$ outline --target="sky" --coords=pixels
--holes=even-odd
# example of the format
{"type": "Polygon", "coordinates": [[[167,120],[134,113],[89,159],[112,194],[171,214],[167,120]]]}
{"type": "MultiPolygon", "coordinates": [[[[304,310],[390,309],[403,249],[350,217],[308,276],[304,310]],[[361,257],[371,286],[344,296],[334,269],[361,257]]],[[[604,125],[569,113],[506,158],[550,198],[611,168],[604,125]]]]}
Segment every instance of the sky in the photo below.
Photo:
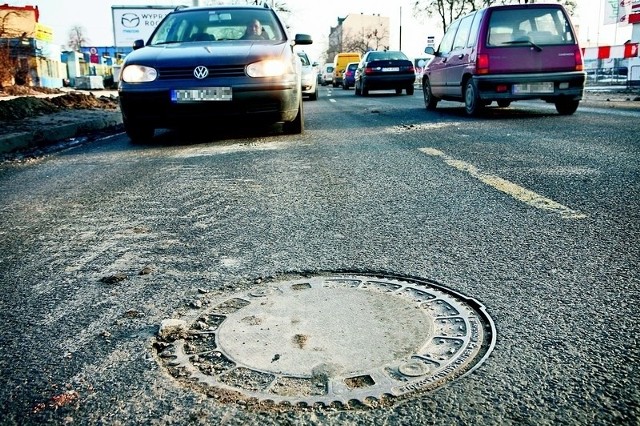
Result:
{"type": "MultiPolygon", "coordinates": [[[[338,17],[344,17],[350,14],[379,14],[390,18],[390,49],[400,49],[400,33],[402,33],[402,50],[410,57],[422,57],[428,35],[434,35],[437,43],[443,34],[437,19],[413,18],[412,5],[415,0],[397,0],[393,1],[371,0],[282,0],[288,5],[292,12],[288,22],[291,34],[304,33],[313,35],[314,45],[304,47],[313,60],[319,60],[322,52],[326,50],[328,37],[331,27],[336,26],[338,17]]],[[[112,22],[111,6],[139,6],[143,5],[164,6],[173,6],[183,4],[193,4],[193,0],[0,0],[13,6],[37,5],[40,11],[40,22],[52,28],[54,32],[54,43],[63,45],[67,43],[69,30],[73,27],[79,25],[85,28],[90,44],[96,46],[112,46],[114,42],[112,22]]],[[[574,25],[578,27],[580,45],[597,44],[604,45],[621,44],[631,38],[631,26],[602,25],[603,4],[605,0],[577,0],[578,7],[573,18],[574,25]]],[[[201,5],[207,4],[208,0],[198,0],[201,5]]]]}

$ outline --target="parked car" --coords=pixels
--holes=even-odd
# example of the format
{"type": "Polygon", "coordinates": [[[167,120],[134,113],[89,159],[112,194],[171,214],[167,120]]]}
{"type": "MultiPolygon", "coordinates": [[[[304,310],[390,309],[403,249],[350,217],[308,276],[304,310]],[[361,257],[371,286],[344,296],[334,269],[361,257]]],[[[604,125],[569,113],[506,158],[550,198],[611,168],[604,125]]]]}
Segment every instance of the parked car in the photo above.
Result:
{"type": "Polygon", "coordinates": [[[355,71],[358,66],[358,62],[352,62],[347,65],[343,74],[343,78],[342,87],[346,90],[353,86],[355,82],[355,71]]]}
{"type": "Polygon", "coordinates": [[[355,94],[360,95],[367,96],[370,90],[383,90],[394,89],[397,94],[401,94],[404,89],[408,95],[414,95],[415,72],[413,63],[402,51],[370,51],[365,53],[356,70],[354,80],[355,94]]]}
{"type": "Polygon", "coordinates": [[[333,87],[337,87],[342,85],[342,77],[348,63],[353,62],[358,62],[362,59],[360,53],[356,52],[342,52],[335,55],[333,65],[334,69],[333,80],[333,87]]]}
{"type": "Polygon", "coordinates": [[[434,110],[440,99],[464,102],[467,115],[476,115],[495,100],[499,107],[508,107],[512,101],[528,99],[540,99],[554,103],[558,113],[565,115],[575,113],[583,94],[586,75],[583,69],[583,59],[571,21],[564,7],[558,4],[533,3],[490,7],[476,11],[452,23],[446,32],[436,52],[432,47],[425,48],[425,53],[435,55],[427,65],[423,74],[422,83],[425,105],[428,110],[434,110]]]}
{"type": "Polygon", "coordinates": [[[322,71],[322,83],[320,83],[324,86],[333,83],[333,74],[334,68],[333,64],[325,64],[322,71]]]}
{"type": "Polygon", "coordinates": [[[296,53],[300,58],[302,66],[301,82],[302,92],[303,96],[308,96],[309,100],[317,100],[318,96],[317,73],[308,57],[306,53],[302,51],[296,53]]]}
{"type": "Polygon", "coordinates": [[[307,45],[312,43],[311,36],[298,33],[292,41],[289,37],[284,25],[274,10],[260,6],[211,6],[201,7],[176,8],[159,23],[146,44],[141,39],[134,42],[134,51],[127,55],[122,66],[118,90],[125,131],[132,141],[144,141],[153,138],[155,128],[173,128],[191,126],[211,128],[213,124],[227,122],[232,117],[270,123],[283,122],[284,133],[301,133],[304,129],[301,83],[301,62],[293,51],[293,45],[307,45]],[[243,39],[249,23],[255,19],[260,22],[262,31],[258,39],[243,39]]]}

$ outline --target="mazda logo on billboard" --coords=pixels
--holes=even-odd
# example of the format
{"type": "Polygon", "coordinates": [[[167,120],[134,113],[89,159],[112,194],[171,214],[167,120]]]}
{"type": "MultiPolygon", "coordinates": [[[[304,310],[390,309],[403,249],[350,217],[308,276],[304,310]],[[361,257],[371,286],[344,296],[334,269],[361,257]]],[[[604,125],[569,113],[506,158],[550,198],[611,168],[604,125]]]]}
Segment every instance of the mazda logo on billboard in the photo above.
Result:
{"type": "Polygon", "coordinates": [[[194,69],[194,76],[198,79],[203,79],[207,77],[208,75],[208,69],[204,66],[199,66],[194,69]]]}
{"type": "Polygon", "coordinates": [[[140,19],[139,16],[133,13],[126,13],[121,16],[121,23],[123,27],[128,28],[133,28],[137,27],[140,23],[140,19]]]}

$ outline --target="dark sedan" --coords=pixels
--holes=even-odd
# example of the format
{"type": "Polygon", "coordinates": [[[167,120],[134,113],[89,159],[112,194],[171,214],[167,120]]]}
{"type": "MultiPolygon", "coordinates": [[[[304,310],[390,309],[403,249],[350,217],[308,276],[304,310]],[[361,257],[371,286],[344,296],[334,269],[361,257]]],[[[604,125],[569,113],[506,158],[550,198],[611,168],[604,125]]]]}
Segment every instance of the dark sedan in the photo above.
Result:
{"type": "Polygon", "coordinates": [[[363,57],[356,70],[354,80],[355,94],[358,95],[368,96],[370,90],[385,90],[394,89],[397,94],[401,94],[402,90],[406,90],[407,95],[414,95],[415,72],[413,63],[402,51],[368,51],[363,57]]]}
{"type": "Polygon", "coordinates": [[[283,24],[272,8],[256,6],[212,6],[212,7],[178,8],[163,19],[145,45],[142,40],[136,42],[135,50],[127,56],[123,64],[118,89],[125,130],[132,141],[142,141],[152,139],[155,128],[204,128],[236,118],[252,122],[269,123],[283,122],[284,133],[301,133],[304,129],[301,87],[301,64],[292,46],[311,44],[311,37],[300,33],[290,40],[283,24]]]}

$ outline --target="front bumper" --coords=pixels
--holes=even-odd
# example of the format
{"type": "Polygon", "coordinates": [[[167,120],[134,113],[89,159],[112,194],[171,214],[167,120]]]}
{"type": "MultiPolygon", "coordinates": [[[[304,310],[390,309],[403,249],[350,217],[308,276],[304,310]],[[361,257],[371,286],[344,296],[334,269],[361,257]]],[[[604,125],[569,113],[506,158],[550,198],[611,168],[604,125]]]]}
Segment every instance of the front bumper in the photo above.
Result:
{"type": "MultiPolygon", "coordinates": [[[[201,101],[185,103],[175,103],[171,101],[171,89],[176,88],[199,88],[188,84],[176,85],[172,87],[160,87],[141,84],[131,84],[121,83],[119,90],[120,107],[124,120],[152,126],[156,128],[172,128],[199,123],[207,123],[218,120],[222,121],[231,117],[246,116],[256,120],[268,122],[291,121],[296,117],[301,94],[299,81],[288,82],[272,82],[268,84],[261,84],[229,85],[232,89],[232,101],[201,101]]],[[[214,83],[213,86],[225,86],[225,82],[221,84],[214,83]]]]}

